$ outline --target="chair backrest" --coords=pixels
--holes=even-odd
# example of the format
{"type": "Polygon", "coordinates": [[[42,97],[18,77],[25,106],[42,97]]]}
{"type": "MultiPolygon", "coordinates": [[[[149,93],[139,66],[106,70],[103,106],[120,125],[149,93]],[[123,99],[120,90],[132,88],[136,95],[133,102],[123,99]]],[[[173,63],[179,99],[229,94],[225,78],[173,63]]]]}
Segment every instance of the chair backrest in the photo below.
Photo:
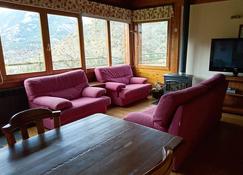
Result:
{"type": "Polygon", "coordinates": [[[163,148],[162,154],[163,152],[163,157],[162,161],[157,164],[157,165],[147,172],[146,171],[145,175],[170,175],[171,171],[172,171],[173,155],[173,154],[172,150],[166,150],[163,148]]]}
{"type": "Polygon", "coordinates": [[[8,124],[1,128],[7,140],[9,146],[13,146],[16,142],[13,132],[17,129],[20,129],[23,140],[25,140],[29,138],[28,130],[27,129],[29,124],[33,123],[36,124],[38,134],[43,134],[45,131],[43,123],[43,119],[49,118],[53,118],[54,120],[54,126],[55,128],[59,128],[60,126],[60,117],[61,111],[52,111],[48,109],[38,108],[34,108],[36,109],[31,109],[23,111],[20,112],[14,115],[10,120],[9,124],[8,124]]]}

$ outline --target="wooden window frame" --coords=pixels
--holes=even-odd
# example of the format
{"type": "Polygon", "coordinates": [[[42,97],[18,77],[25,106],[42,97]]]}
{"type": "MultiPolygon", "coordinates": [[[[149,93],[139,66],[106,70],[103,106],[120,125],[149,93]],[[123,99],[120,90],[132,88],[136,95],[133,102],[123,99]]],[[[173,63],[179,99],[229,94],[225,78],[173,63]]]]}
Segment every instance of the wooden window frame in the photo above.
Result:
{"type": "Polygon", "coordinates": [[[110,51],[109,60],[109,64],[110,62],[109,66],[115,66],[112,63],[112,55],[111,40],[111,27],[110,23],[111,21],[116,22],[120,22],[125,24],[128,25],[127,28],[126,35],[128,40],[127,41],[127,45],[126,52],[127,50],[126,57],[123,59],[125,59],[124,62],[126,64],[131,64],[131,54],[132,56],[131,50],[131,46],[130,42],[131,38],[130,31],[130,26],[131,24],[124,22],[112,20],[109,20],[107,24],[107,30],[109,33],[108,41],[109,47],[109,53],[110,51]]]}
{"type": "Polygon", "coordinates": [[[172,31],[172,22],[170,19],[166,19],[166,20],[145,21],[144,22],[134,23],[134,27],[135,33],[134,31],[135,43],[135,58],[134,63],[137,68],[147,69],[160,70],[166,71],[170,71],[171,59],[171,53],[172,45],[171,47],[172,40],[171,33],[172,35],[171,29],[172,31]],[[140,64],[140,59],[142,50],[141,43],[141,37],[142,33],[140,32],[140,28],[141,24],[147,23],[158,22],[164,22],[162,21],[166,21],[168,22],[167,31],[167,47],[166,66],[154,65],[152,65],[140,64]]]}
{"type": "MultiPolygon", "coordinates": [[[[106,37],[107,35],[106,41],[106,45],[108,50],[107,59],[107,66],[113,66],[112,61],[112,56],[111,39],[111,32],[110,23],[111,21],[118,22],[126,23],[128,26],[127,30],[128,36],[127,34],[128,38],[127,48],[128,50],[127,57],[123,59],[125,59],[125,64],[130,64],[131,62],[131,52],[130,47],[131,49],[130,38],[130,31],[129,33],[130,24],[127,22],[115,20],[112,20],[104,18],[91,15],[81,15],[81,20],[83,16],[84,17],[92,18],[104,20],[106,21],[106,37]]],[[[87,68],[87,66],[85,63],[86,71],[87,72],[91,72],[96,68],[87,68]]],[[[82,24],[82,32],[83,30],[83,22],[82,24]]],[[[85,47],[85,44],[82,45],[85,47]]],[[[83,32],[82,35],[83,36],[84,36],[83,32]]],[[[83,60],[86,60],[86,58],[84,57],[85,59],[83,60]]],[[[84,43],[84,38],[83,41],[84,43]]]]}
{"type": "Polygon", "coordinates": [[[4,58],[4,54],[2,48],[2,43],[0,37],[0,71],[2,75],[4,83],[0,84],[0,88],[6,88],[18,86],[27,78],[33,77],[40,76],[50,75],[64,72],[72,70],[81,69],[85,70],[87,74],[92,74],[94,69],[94,68],[86,68],[84,37],[83,28],[83,22],[82,17],[89,17],[93,18],[102,19],[106,21],[106,26],[107,38],[106,38],[108,53],[107,60],[108,58],[108,66],[112,66],[112,53],[111,42],[110,21],[121,22],[128,24],[127,34],[128,40],[128,45],[126,49],[128,49],[128,55],[125,59],[125,64],[131,64],[132,60],[131,60],[133,56],[131,37],[133,37],[130,31],[132,24],[128,22],[110,19],[95,16],[91,15],[85,15],[80,12],[75,13],[73,12],[67,12],[63,11],[31,6],[12,3],[10,2],[0,2],[0,7],[7,8],[15,10],[21,10],[25,11],[38,13],[40,17],[40,31],[41,29],[43,51],[44,57],[45,71],[41,72],[35,72],[18,74],[8,75],[7,76],[5,67],[4,58]],[[74,17],[78,19],[78,29],[79,33],[80,49],[81,67],[77,68],[69,69],[53,70],[50,40],[48,21],[48,14],[64,16],[74,17]]]}
{"type": "Polygon", "coordinates": [[[41,29],[43,51],[44,57],[45,71],[41,72],[22,73],[20,74],[7,75],[6,72],[4,60],[4,54],[2,48],[2,43],[0,39],[0,70],[2,74],[4,83],[0,86],[0,88],[5,88],[15,86],[17,85],[25,79],[31,77],[48,75],[65,72],[67,71],[79,69],[85,69],[84,50],[83,43],[82,22],[82,18],[80,17],[80,13],[65,12],[63,11],[49,9],[29,6],[25,5],[15,4],[7,2],[0,2],[0,7],[7,8],[15,10],[21,10],[29,12],[34,12],[39,14],[40,18],[40,25],[41,29]],[[49,33],[48,20],[47,16],[48,14],[52,14],[56,15],[73,17],[77,18],[78,22],[79,39],[80,43],[80,57],[81,67],[77,68],[69,69],[53,70],[51,51],[50,44],[50,37],[49,33]]]}

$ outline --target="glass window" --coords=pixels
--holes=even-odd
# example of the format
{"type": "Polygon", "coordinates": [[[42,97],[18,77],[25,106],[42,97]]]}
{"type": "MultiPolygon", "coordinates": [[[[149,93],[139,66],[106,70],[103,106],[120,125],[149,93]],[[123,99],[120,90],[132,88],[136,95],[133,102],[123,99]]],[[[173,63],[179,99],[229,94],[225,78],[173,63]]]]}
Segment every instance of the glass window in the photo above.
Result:
{"type": "Polygon", "coordinates": [[[108,56],[107,37],[107,23],[105,20],[87,17],[82,17],[83,23],[84,42],[85,50],[85,56],[86,66],[87,68],[91,68],[103,66],[107,66],[108,64],[108,56]]]}
{"type": "Polygon", "coordinates": [[[4,59],[6,72],[7,75],[27,73],[36,72],[40,72],[45,71],[44,55],[43,50],[42,38],[39,13],[20,10],[9,9],[0,7],[0,33],[3,50],[4,59]]]}
{"type": "Polygon", "coordinates": [[[57,15],[48,14],[48,22],[50,38],[51,50],[52,55],[53,69],[56,70],[64,69],[75,68],[81,67],[80,44],[79,35],[78,23],[78,19],[74,17],[70,17],[57,15]]]}
{"type": "Polygon", "coordinates": [[[129,29],[129,25],[126,23],[111,21],[110,24],[111,38],[111,42],[112,60],[112,64],[115,65],[121,64],[125,64],[125,60],[128,60],[129,56],[129,46],[128,41],[129,37],[128,35],[129,29]]]}
{"type": "Polygon", "coordinates": [[[142,23],[140,27],[141,27],[141,49],[140,60],[139,64],[161,66],[166,66],[167,51],[167,47],[168,27],[168,21],[163,21],[161,22],[142,23]]]}

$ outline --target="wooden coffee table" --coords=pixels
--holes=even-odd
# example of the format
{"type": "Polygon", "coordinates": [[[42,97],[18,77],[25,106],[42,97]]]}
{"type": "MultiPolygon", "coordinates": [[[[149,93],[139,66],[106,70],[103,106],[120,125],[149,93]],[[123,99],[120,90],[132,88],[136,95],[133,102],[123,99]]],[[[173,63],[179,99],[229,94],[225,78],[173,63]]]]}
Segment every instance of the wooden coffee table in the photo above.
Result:
{"type": "Polygon", "coordinates": [[[12,148],[7,147],[0,149],[0,166],[1,174],[11,175],[18,174],[30,175],[45,174],[63,174],[67,175],[84,174],[139,174],[143,174],[149,170],[162,160],[162,147],[167,146],[175,147],[180,143],[181,138],[173,136],[169,134],[152,129],[119,119],[102,114],[96,114],[64,126],[57,130],[51,130],[40,136],[33,137],[28,140],[19,142],[12,148]]]}

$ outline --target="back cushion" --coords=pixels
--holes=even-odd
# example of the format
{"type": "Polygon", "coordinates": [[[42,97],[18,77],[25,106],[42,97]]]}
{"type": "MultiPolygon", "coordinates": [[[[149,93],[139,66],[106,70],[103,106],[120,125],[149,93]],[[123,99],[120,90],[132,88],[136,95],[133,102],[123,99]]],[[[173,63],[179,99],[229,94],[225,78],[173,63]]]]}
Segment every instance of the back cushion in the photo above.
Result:
{"type": "Polygon", "coordinates": [[[205,86],[201,85],[198,85],[185,89],[173,92],[171,92],[163,96],[162,97],[160,100],[154,113],[154,118],[153,116],[154,124],[157,125],[158,125],[165,128],[168,128],[171,122],[175,112],[178,107],[179,106],[206,92],[208,88],[205,86]]]}
{"type": "Polygon", "coordinates": [[[86,76],[83,70],[74,70],[76,71],[72,71],[60,74],[33,78],[26,79],[24,83],[27,95],[30,101],[32,101],[35,97],[42,96],[51,96],[63,98],[71,100],[80,97],[82,92],[82,89],[88,86],[88,81],[86,76]]]}
{"type": "Polygon", "coordinates": [[[134,76],[133,75],[130,65],[122,65],[120,66],[107,67],[101,68],[97,68],[95,69],[95,73],[96,77],[99,82],[117,82],[127,84],[129,84],[130,78],[134,76]]]}

